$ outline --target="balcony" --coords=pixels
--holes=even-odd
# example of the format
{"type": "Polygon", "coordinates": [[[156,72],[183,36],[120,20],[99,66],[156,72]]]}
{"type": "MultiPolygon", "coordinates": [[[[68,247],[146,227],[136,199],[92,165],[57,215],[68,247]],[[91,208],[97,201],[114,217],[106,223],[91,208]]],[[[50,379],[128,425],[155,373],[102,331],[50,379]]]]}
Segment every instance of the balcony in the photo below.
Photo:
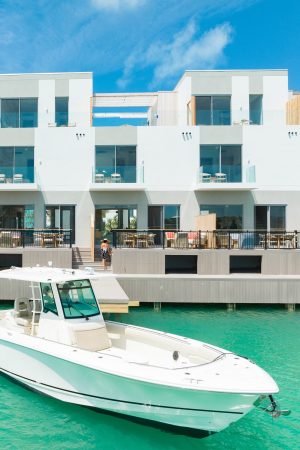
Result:
{"type": "Polygon", "coordinates": [[[254,231],[244,230],[185,231],[179,230],[166,230],[162,229],[140,230],[113,230],[113,247],[118,248],[146,248],[179,249],[186,250],[190,249],[207,250],[216,250],[220,249],[229,250],[253,250],[300,249],[300,231],[291,231],[293,232],[281,231],[253,230],[254,231]]]}
{"type": "Polygon", "coordinates": [[[3,191],[7,192],[10,191],[36,191],[39,189],[38,185],[35,181],[35,172],[33,168],[28,168],[18,168],[18,172],[14,172],[13,169],[4,168],[7,170],[0,169],[0,192],[3,191]]]}
{"type": "Polygon", "coordinates": [[[67,248],[71,247],[71,230],[61,229],[13,229],[8,229],[0,229],[0,248],[34,247],[49,248],[67,248]]]}
{"type": "Polygon", "coordinates": [[[98,167],[95,169],[93,169],[92,180],[89,190],[92,191],[145,191],[144,178],[144,167],[143,165],[139,167],[133,166],[107,167],[98,167]]]}
{"type": "Polygon", "coordinates": [[[208,169],[201,166],[197,173],[197,183],[194,190],[209,191],[247,191],[257,189],[255,169],[255,165],[248,165],[244,167],[231,165],[223,165],[221,169],[217,167],[212,167],[208,169]]]}

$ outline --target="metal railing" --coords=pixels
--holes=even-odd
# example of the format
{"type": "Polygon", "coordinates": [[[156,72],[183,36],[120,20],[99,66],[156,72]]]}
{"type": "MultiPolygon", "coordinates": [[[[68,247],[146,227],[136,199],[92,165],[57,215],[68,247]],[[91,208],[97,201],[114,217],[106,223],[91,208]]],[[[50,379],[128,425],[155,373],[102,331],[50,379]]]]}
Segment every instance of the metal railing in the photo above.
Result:
{"type": "Polygon", "coordinates": [[[30,247],[55,248],[66,248],[71,247],[72,242],[71,235],[73,230],[59,229],[0,229],[0,248],[30,247]]]}
{"type": "Polygon", "coordinates": [[[291,232],[286,231],[246,230],[237,230],[193,231],[171,230],[156,229],[146,230],[123,230],[117,229],[112,231],[113,238],[112,241],[113,248],[164,248],[187,249],[239,249],[243,250],[252,249],[300,249],[300,231],[295,230],[291,232]]]}

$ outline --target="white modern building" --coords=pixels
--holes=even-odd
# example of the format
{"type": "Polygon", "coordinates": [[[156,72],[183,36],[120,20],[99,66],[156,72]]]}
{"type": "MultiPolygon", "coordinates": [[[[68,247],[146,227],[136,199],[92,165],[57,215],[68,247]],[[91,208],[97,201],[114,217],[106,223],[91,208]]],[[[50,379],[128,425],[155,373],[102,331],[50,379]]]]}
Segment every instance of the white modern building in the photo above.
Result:
{"type": "Polygon", "coordinates": [[[145,229],[152,228],[194,230],[196,217],[200,214],[216,213],[216,229],[300,230],[300,138],[299,95],[288,90],[288,70],[236,70],[232,71],[186,71],[173,91],[111,94],[93,92],[93,73],[8,74],[0,76],[0,109],[1,117],[0,140],[0,229],[72,229],[72,243],[79,247],[88,248],[96,243],[114,227],[145,229]]]}

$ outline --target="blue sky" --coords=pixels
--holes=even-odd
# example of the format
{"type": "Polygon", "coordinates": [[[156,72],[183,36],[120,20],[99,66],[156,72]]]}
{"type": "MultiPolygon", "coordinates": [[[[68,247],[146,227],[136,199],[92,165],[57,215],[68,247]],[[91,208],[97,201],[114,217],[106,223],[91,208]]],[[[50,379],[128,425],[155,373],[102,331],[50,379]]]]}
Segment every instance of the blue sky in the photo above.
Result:
{"type": "Polygon", "coordinates": [[[188,69],[289,68],[290,89],[300,90],[300,0],[281,1],[277,0],[0,0],[0,73],[70,71],[94,71],[94,90],[98,92],[163,90],[172,89],[183,72],[188,69]]]}

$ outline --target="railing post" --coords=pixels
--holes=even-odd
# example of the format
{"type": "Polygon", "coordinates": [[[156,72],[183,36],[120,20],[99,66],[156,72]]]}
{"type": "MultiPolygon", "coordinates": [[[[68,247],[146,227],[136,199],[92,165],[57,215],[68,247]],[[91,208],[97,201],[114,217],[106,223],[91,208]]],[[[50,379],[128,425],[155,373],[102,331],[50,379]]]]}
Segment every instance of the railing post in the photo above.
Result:
{"type": "Polygon", "coordinates": [[[165,249],[165,230],[162,230],[162,248],[165,249]]]}
{"type": "Polygon", "coordinates": [[[267,236],[268,232],[265,232],[265,250],[268,248],[267,243],[267,236]]]}
{"type": "Polygon", "coordinates": [[[228,235],[228,249],[232,248],[231,247],[231,233],[229,230],[228,235]]]}
{"type": "Polygon", "coordinates": [[[21,230],[21,237],[23,249],[25,246],[25,230],[21,230]]]}
{"type": "Polygon", "coordinates": [[[294,230],[295,237],[294,239],[295,245],[295,249],[299,248],[298,247],[298,231],[296,230],[294,230]]]}

